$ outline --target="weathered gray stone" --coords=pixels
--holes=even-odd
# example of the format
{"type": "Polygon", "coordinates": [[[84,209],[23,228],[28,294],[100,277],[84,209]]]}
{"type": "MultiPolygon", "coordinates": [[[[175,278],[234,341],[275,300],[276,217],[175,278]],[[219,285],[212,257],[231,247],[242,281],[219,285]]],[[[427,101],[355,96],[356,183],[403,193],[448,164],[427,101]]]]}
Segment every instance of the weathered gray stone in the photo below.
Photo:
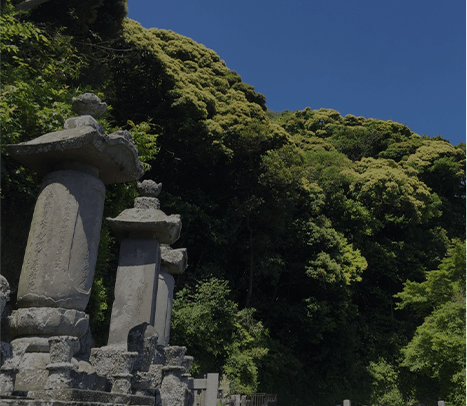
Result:
{"type": "Polygon", "coordinates": [[[149,370],[149,374],[151,374],[153,381],[153,387],[156,389],[160,389],[161,384],[162,382],[163,374],[162,370],[164,366],[161,364],[154,364],[152,365],[151,365],[149,370]]]}
{"type": "Polygon", "coordinates": [[[160,208],[160,203],[158,199],[157,198],[149,197],[141,196],[143,197],[138,197],[135,199],[134,206],[135,209],[146,210],[153,210],[151,209],[159,210],[160,208]]]}
{"type": "Polygon", "coordinates": [[[19,369],[8,365],[5,365],[0,368],[0,394],[4,396],[9,396],[13,395],[16,375],[19,369]]]}
{"type": "Polygon", "coordinates": [[[185,354],[188,349],[184,346],[164,346],[164,351],[166,362],[166,366],[181,366],[184,368],[183,373],[186,373],[184,364],[185,360],[185,354]]]}
{"type": "Polygon", "coordinates": [[[154,397],[157,391],[160,389],[162,381],[162,369],[164,366],[160,364],[153,365],[149,367],[149,372],[137,372],[133,382],[132,387],[137,395],[138,394],[154,397]]]}
{"type": "Polygon", "coordinates": [[[126,239],[121,242],[115,289],[115,299],[112,311],[108,344],[126,344],[130,330],[134,327],[143,323],[154,325],[155,311],[155,297],[158,282],[157,267],[160,261],[160,251],[158,242],[154,239],[126,239]]]}
{"type": "Polygon", "coordinates": [[[21,359],[19,366],[19,371],[16,376],[15,391],[26,391],[43,390],[49,375],[49,371],[45,368],[50,362],[50,355],[47,353],[25,353],[21,359]]]}
{"type": "MultiPolygon", "coordinates": [[[[39,336],[66,335],[71,335],[80,338],[86,333],[89,325],[89,316],[81,311],[70,309],[43,307],[32,307],[30,308],[21,308],[13,311],[11,316],[8,318],[11,335],[15,337],[39,336]]],[[[29,344],[33,345],[35,338],[29,338],[29,344]]],[[[31,348],[27,351],[39,351],[35,348],[31,348]]],[[[27,342],[27,339],[23,339],[22,342],[27,342]]],[[[46,350],[48,353],[48,341],[46,350]]],[[[38,343],[41,337],[38,337],[38,343]]],[[[16,340],[12,342],[20,342],[16,340]]]]}
{"type": "Polygon", "coordinates": [[[80,368],[76,371],[76,367],[70,371],[71,382],[70,387],[83,390],[102,391],[110,391],[111,387],[110,381],[106,377],[100,376],[95,372],[94,368],[87,368],[84,370],[80,368]]]}
{"type": "Polygon", "coordinates": [[[142,182],[138,182],[137,185],[137,189],[140,196],[156,198],[158,197],[161,191],[162,187],[162,183],[157,184],[155,181],[151,180],[145,180],[142,182]]]}
{"type": "Polygon", "coordinates": [[[181,366],[167,366],[163,368],[163,378],[160,391],[160,398],[162,406],[188,406],[191,399],[191,392],[188,388],[188,386],[184,380],[181,379],[185,369],[181,366]]]}
{"type": "MultiPolygon", "coordinates": [[[[3,317],[3,315],[6,303],[10,300],[10,290],[8,282],[4,276],[0,275],[0,322],[3,317]]],[[[0,366],[2,366],[7,359],[12,357],[12,352],[10,344],[1,340],[2,336],[1,325],[0,323],[0,366]]],[[[7,385],[4,387],[8,387],[8,384],[0,384],[3,385],[7,385]]],[[[8,377],[10,374],[8,371],[8,377]]]]}
{"type": "Polygon", "coordinates": [[[44,176],[55,169],[56,165],[66,162],[78,162],[95,167],[99,173],[99,177],[105,184],[125,182],[135,180],[141,177],[143,173],[142,165],[139,161],[136,146],[126,138],[118,133],[108,135],[102,134],[91,125],[82,127],[49,133],[30,141],[6,146],[7,150],[15,159],[44,176]]]}
{"type": "Polygon", "coordinates": [[[22,345],[14,347],[8,343],[0,342],[1,346],[2,359],[0,371],[0,394],[4,394],[6,396],[12,395],[14,390],[17,373],[19,372],[19,366],[25,353],[26,347],[25,345],[22,345]]]}
{"type": "Polygon", "coordinates": [[[105,190],[103,182],[87,172],[68,170],[59,170],[51,173],[44,178],[40,194],[36,203],[18,287],[17,306],[22,307],[33,307],[38,306],[84,310],[88,302],[93,280],[101,227],[105,190]]]}
{"type": "Polygon", "coordinates": [[[85,334],[81,337],[80,338],[80,347],[79,351],[75,354],[75,357],[80,360],[84,360],[88,361],[90,356],[91,350],[94,346],[94,342],[90,328],[88,328],[85,334]]]}
{"type": "Polygon", "coordinates": [[[3,317],[3,314],[6,304],[10,299],[10,288],[7,280],[4,276],[0,275],[0,321],[3,317]]]}
{"type": "Polygon", "coordinates": [[[182,274],[188,266],[187,263],[188,262],[187,249],[186,248],[174,249],[167,245],[161,245],[161,271],[169,273],[173,275],[176,274],[182,274]]]}
{"type": "Polygon", "coordinates": [[[120,373],[122,374],[117,374],[112,376],[113,380],[113,382],[111,390],[112,393],[130,393],[132,384],[133,375],[128,373],[120,373]]]}
{"type": "Polygon", "coordinates": [[[105,134],[105,130],[103,126],[99,123],[90,115],[82,115],[84,116],[75,117],[67,119],[64,124],[64,129],[69,130],[89,126],[94,128],[101,134],[105,134]]]}
{"type": "Polygon", "coordinates": [[[0,366],[3,365],[6,360],[12,357],[12,349],[10,343],[2,341],[0,341],[0,366]]]}
{"type": "Polygon", "coordinates": [[[85,93],[76,98],[72,98],[72,109],[79,115],[90,115],[93,117],[97,118],[104,114],[107,108],[107,104],[101,101],[99,97],[92,93],[85,93]]]}
{"type": "Polygon", "coordinates": [[[91,363],[96,370],[97,374],[109,377],[112,384],[111,392],[116,393],[128,393],[130,392],[135,364],[138,358],[138,352],[126,352],[126,346],[120,345],[114,345],[92,349],[91,356],[91,363]]]}
{"type": "MultiPolygon", "coordinates": [[[[118,394],[106,392],[74,389],[66,388],[60,388],[56,390],[29,391],[28,395],[28,399],[14,399],[12,403],[5,404],[17,406],[21,405],[30,406],[94,406],[98,405],[113,406],[131,405],[140,406],[146,405],[150,406],[154,405],[154,398],[139,396],[128,394],[118,394]]],[[[2,406],[7,400],[2,399],[2,406]]]]}
{"type": "Polygon", "coordinates": [[[128,352],[126,344],[124,345],[113,345],[97,348],[93,348],[91,352],[90,363],[95,369],[97,374],[103,376],[113,376],[119,374],[128,374],[132,372],[134,365],[138,357],[138,352],[128,352]]]}
{"type": "Polygon", "coordinates": [[[50,363],[71,363],[72,355],[78,352],[80,343],[77,337],[71,336],[56,336],[48,338],[49,346],[50,363]]]}
{"type": "Polygon", "coordinates": [[[120,241],[132,235],[136,236],[143,235],[147,238],[156,238],[160,244],[171,244],[179,239],[181,228],[181,221],[179,215],[172,215],[168,216],[160,210],[149,207],[145,207],[142,209],[136,208],[124,210],[117,218],[107,218],[110,226],[120,241]]]}
{"type": "Polygon", "coordinates": [[[11,344],[14,345],[24,344],[27,348],[27,352],[39,352],[48,353],[49,349],[48,339],[50,335],[44,336],[37,336],[25,337],[17,338],[11,341],[11,344]]]}
{"type": "Polygon", "coordinates": [[[194,357],[185,355],[182,362],[182,365],[185,369],[185,373],[188,374],[189,374],[190,369],[193,361],[194,359],[194,357]]]}
{"type": "Polygon", "coordinates": [[[154,325],[159,338],[158,339],[158,344],[160,345],[167,346],[169,342],[170,334],[171,317],[172,313],[173,300],[174,280],[173,276],[165,272],[160,272],[156,299],[156,308],[154,325]]]}
{"type": "Polygon", "coordinates": [[[0,364],[0,394],[7,396],[9,396],[13,394],[16,375],[19,370],[18,365],[20,360],[14,360],[13,355],[12,348],[10,344],[2,341],[0,341],[0,351],[1,355],[0,364]]]}
{"type": "Polygon", "coordinates": [[[138,357],[135,363],[135,370],[143,372],[148,372],[156,351],[158,338],[153,326],[147,323],[143,323],[136,326],[131,329],[128,335],[128,352],[138,352],[138,357]]]}
{"type": "Polygon", "coordinates": [[[153,364],[163,365],[167,364],[166,363],[164,348],[166,348],[162,345],[158,344],[156,348],[155,356],[154,357],[153,364]]]}
{"type": "Polygon", "coordinates": [[[49,372],[47,380],[45,384],[44,389],[56,389],[61,387],[66,388],[70,387],[72,380],[70,374],[71,370],[73,370],[73,364],[66,362],[60,363],[47,364],[46,368],[49,372]]]}

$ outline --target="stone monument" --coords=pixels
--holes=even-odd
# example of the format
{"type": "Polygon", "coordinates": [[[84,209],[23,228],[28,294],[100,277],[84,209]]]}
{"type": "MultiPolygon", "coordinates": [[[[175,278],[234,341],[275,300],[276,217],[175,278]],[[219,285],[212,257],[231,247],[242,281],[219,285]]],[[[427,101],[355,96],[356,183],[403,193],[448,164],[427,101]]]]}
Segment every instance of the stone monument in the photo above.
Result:
{"type": "Polygon", "coordinates": [[[154,327],[156,312],[156,295],[158,291],[158,281],[161,259],[160,244],[171,244],[179,238],[181,227],[180,215],[172,215],[168,216],[160,210],[160,204],[157,198],[162,186],[148,179],[137,185],[140,196],[135,199],[134,208],[125,210],[117,217],[106,219],[121,242],[120,253],[115,289],[115,300],[113,304],[108,344],[126,344],[129,331],[134,327],[142,323],[147,323],[154,327]]]}
{"type": "Polygon", "coordinates": [[[73,107],[79,116],[65,120],[64,130],[46,134],[31,141],[7,146],[8,152],[21,163],[44,176],[35,208],[31,225],[18,287],[17,308],[9,318],[10,334],[15,338],[11,343],[13,347],[26,344],[26,352],[17,379],[17,390],[29,390],[42,388],[48,376],[45,366],[49,363],[49,338],[56,336],[82,337],[88,329],[88,316],[84,313],[92,287],[101,227],[106,184],[135,180],[142,176],[143,168],[138,159],[137,149],[128,132],[122,130],[107,136],[102,126],[94,119],[107,108],[95,95],[85,94],[73,100],[73,107]]]}

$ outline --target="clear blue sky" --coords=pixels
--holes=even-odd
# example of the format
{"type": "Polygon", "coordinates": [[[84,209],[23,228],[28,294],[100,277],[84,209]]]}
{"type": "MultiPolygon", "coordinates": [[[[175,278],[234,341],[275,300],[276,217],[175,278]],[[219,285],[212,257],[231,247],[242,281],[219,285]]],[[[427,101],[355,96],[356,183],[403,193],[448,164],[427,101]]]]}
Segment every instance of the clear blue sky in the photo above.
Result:
{"type": "Polygon", "coordinates": [[[268,108],[275,111],[329,108],[337,110],[344,116],[348,114],[397,121],[405,124],[418,135],[441,135],[455,145],[466,140],[466,0],[435,1],[431,0],[236,0],[128,0],[128,17],[139,22],[146,28],[154,27],[171,30],[194,40],[215,51],[230,69],[237,71],[243,81],[255,87],[256,91],[265,95],[268,108]]]}

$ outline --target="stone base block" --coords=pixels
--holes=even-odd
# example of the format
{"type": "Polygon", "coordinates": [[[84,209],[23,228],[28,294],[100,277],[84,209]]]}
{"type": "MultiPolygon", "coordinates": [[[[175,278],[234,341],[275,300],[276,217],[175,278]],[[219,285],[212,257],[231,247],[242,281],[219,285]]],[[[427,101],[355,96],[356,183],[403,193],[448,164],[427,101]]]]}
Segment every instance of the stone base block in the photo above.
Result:
{"type": "Polygon", "coordinates": [[[16,376],[15,387],[15,391],[26,391],[43,390],[49,375],[49,371],[45,368],[50,362],[50,357],[48,353],[25,353],[19,365],[19,371],[16,376]]]}
{"type": "Polygon", "coordinates": [[[138,356],[137,352],[126,352],[126,346],[118,345],[112,345],[99,348],[93,348],[91,352],[90,363],[94,367],[97,374],[103,376],[113,376],[118,374],[127,373],[125,374],[131,373],[138,356]]]}

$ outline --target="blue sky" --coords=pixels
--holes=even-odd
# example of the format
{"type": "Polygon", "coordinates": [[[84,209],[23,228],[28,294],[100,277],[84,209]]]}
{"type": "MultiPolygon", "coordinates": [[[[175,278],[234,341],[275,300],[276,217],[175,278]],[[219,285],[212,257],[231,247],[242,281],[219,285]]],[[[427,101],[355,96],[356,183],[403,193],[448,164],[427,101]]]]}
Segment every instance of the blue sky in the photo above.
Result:
{"type": "Polygon", "coordinates": [[[419,135],[443,136],[453,144],[466,141],[466,0],[450,0],[445,2],[430,0],[239,0],[235,1],[215,0],[128,0],[128,17],[141,23],[143,27],[168,29],[188,37],[215,51],[231,70],[235,70],[245,82],[255,87],[256,91],[265,95],[268,108],[275,111],[329,108],[339,111],[343,116],[347,114],[402,122],[419,135]]]}

